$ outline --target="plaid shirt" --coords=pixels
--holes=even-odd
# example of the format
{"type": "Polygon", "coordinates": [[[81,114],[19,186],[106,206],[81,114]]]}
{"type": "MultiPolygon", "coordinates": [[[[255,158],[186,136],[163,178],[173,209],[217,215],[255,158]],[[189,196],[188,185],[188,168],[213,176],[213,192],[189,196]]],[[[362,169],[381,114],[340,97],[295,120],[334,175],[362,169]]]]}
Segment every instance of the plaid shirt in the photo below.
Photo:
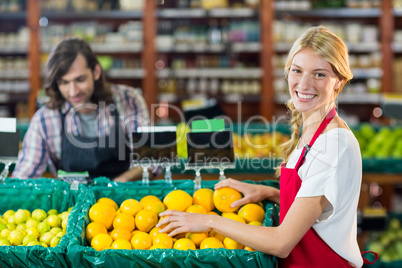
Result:
{"type": "MultiPolygon", "coordinates": [[[[59,109],[50,109],[45,106],[37,111],[31,120],[29,128],[24,138],[23,142],[22,149],[19,153],[18,162],[12,175],[12,177],[24,179],[41,177],[48,166],[50,171],[57,177],[57,163],[59,163],[61,158],[61,140],[62,135],[61,130],[62,125],[59,109]]],[[[109,108],[116,107],[119,114],[120,123],[126,133],[135,132],[138,126],[149,126],[150,123],[148,111],[140,90],[124,85],[113,85],[111,89],[113,94],[114,105],[109,108]]],[[[68,112],[74,110],[68,101],[61,108],[62,114],[67,112],[65,120],[65,131],[81,137],[82,132],[78,115],[74,112],[68,112]]],[[[100,103],[98,111],[98,127],[97,131],[98,137],[108,136],[110,127],[114,126],[114,118],[109,109],[100,103]]]]}

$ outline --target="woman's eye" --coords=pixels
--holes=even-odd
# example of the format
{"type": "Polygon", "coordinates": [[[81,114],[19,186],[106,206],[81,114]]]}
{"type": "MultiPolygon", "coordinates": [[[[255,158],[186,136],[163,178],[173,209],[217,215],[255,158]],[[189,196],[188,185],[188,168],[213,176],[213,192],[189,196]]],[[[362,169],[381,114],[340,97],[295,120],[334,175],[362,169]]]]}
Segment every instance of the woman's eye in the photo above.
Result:
{"type": "Polygon", "coordinates": [[[321,78],[325,77],[325,74],[321,73],[317,73],[316,76],[317,77],[321,78]]]}
{"type": "Polygon", "coordinates": [[[292,69],[292,72],[296,73],[300,73],[302,72],[298,69],[292,69]]]}

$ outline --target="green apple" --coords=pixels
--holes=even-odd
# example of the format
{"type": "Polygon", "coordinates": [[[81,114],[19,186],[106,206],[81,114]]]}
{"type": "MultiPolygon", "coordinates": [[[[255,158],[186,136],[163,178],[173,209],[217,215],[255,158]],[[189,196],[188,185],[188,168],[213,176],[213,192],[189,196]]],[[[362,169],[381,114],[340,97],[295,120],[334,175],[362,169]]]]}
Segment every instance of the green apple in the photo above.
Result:
{"type": "Polygon", "coordinates": [[[20,230],[25,231],[26,230],[26,226],[25,223],[21,223],[16,226],[16,230],[20,230]]]}
{"type": "Polygon", "coordinates": [[[28,235],[35,235],[38,239],[39,235],[39,232],[36,227],[30,227],[26,229],[27,236],[28,235]]]}
{"type": "Polygon", "coordinates": [[[10,246],[11,245],[8,239],[4,238],[0,238],[0,246],[10,246]]]}
{"type": "Polygon", "coordinates": [[[38,224],[37,229],[41,235],[45,233],[50,231],[51,228],[48,223],[44,222],[42,222],[38,224]]]}
{"type": "Polygon", "coordinates": [[[395,230],[397,230],[401,228],[401,224],[399,220],[396,218],[392,218],[391,220],[390,218],[389,224],[389,228],[395,230]]]}
{"type": "Polygon", "coordinates": [[[25,224],[27,228],[33,227],[37,227],[39,223],[36,219],[30,218],[26,221],[26,224],[25,224]]]}
{"type": "Polygon", "coordinates": [[[32,213],[32,218],[38,221],[38,222],[42,222],[45,218],[46,220],[47,214],[44,210],[40,209],[35,209],[32,213]]]}
{"type": "Polygon", "coordinates": [[[32,241],[28,243],[27,246],[36,246],[37,245],[42,246],[42,244],[38,241],[32,241]]]}
{"type": "Polygon", "coordinates": [[[0,232],[5,229],[7,229],[7,226],[4,224],[0,223],[0,232]]]}
{"type": "Polygon", "coordinates": [[[22,241],[23,246],[27,246],[28,244],[29,243],[33,241],[37,241],[37,237],[35,235],[29,234],[31,235],[26,235],[23,239],[23,243],[22,241]]]}
{"type": "Polygon", "coordinates": [[[50,209],[47,213],[49,215],[58,215],[59,214],[58,210],[54,209],[50,209]]]}
{"type": "Polygon", "coordinates": [[[61,225],[61,221],[59,217],[57,215],[51,214],[46,218],[46,221],[49,225],[51,227],[59,227],[61,225]]]}
{"type": "Polygon", "coordinates": [[[62,229],[58,227],[54,227],[49,231],[56,235],[61,232],[62,232],[62,229]]]}
{"type": "Polygon", "coordinates": [[[15,212],[14,210],[6,210],[8,211],[4,212],[3,217],[4,220],[8,221],[8,218],[16,213],[15,212]]]}
{"type": "Polygon", "coordinates": [[[7,220],[9,224],[10,223],[15,224],[15,220],[14,215],[10,215],[12,216],[9,216],[7,220]]]}
{"type": "Polygon", "coordinates": [[[8,238],[12,246],[13,245],[21,245],[24,237],[26,235],[20,230],[14,230],[9,234],[8,238]]]}
{"type": "Polygon", "coordinates": [[[0,232],[0,236],[3,238],[9,239],[8,238],[8,237],[11,232],[12,231],[8,229],[4,229],[0,232]]]}
{"type": "Polygon", "coordinates": [[[47,233],[42,234],[40,238],[40,242],[46,243],[49,247],[52,238],[55,236],[54,234],[50,232],[45,232],[47,233]]]}
{"type": "Polygon", "coordinates": [[[12,231],[13,230],[17,229],[16,228],[16,225],[13,223],[7,223],[7,228],[12,231]]]}
{"type": "Polygon", "coordinates": [[[50,247],[56,247],[60,242],[61,238],[57,236],[55,236],[51,239],[50,243],[50,247]]]}
{"type": "Polygon", "coordinates": [[[28,216],[24,210],[20,209],[19,209],[15,212],[14,217],[14,222],[17,224],[24,223],[28,220],[28,216]]]}
{"type": "Polygon", "coordinates": [[[66,229],[68,222],[68,218],[65,219],[64,218],[61,224],[62,228],[62,229],[66,230],[66,229]]]}

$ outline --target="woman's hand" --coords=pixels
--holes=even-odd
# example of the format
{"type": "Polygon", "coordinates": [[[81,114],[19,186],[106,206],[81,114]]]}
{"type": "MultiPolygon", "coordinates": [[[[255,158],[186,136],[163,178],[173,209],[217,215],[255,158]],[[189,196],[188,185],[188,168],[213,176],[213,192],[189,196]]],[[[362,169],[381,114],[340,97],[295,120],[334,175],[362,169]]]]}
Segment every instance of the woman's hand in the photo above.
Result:
{"type": "Polygon", "coordinates": [[[231,207],[236,207],[241,206],[247,203],[256,203],[261,201],[265,199],[269,199],[275,202],[279,203],[279,190],[273,187],[255,184],[247,183],[232,179],[229,179],[218,182],[215,186],[216,190],[221,188],[228,187],[236,190],[242,193],[244,197],[242,199],[235,201],[231,204],[231,207]]]}
{"type": "Polygon", "coordinates": [[[209,232],[212,228],[208,226],[208,222],[213,218],[218,216],[212,215],[193,213],[189,213],[172,210],[168,210],[159,214],[159,216],[164,218],[159,221],[156,227],[161,228],[162,226],[166,226],[159,231],[162,232],[168,232],[170,237],[180,233],[195,232],[209,232]]]}

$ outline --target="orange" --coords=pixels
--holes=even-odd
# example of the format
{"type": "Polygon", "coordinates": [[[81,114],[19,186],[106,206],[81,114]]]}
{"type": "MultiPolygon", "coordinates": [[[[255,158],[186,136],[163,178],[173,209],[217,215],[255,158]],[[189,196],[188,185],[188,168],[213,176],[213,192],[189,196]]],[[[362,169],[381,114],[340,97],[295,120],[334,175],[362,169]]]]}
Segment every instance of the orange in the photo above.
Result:
{"type": "Polygon", "coordinates": [[[113,241],[113,239],[107,234],[101,233],[99,234],[98,234],[94,237],[93,238],[91,242],[91,247],[98,251],[100,251],[108,247],[110,247],[113,241]]]}
{"type": "Polygon", "coordinates": [[[135,224],[140,231],[148,232],[157,224],[158,220],[158,216],[151,210],[144,209],[144,210],[139,211],[135,217],[135,224]]]}
{"type": "Polygon", "coordinates": [[[192,205],[193,199],[188,193],[182,190],[174,190],[167,194],[163,200],[163,204],[166,206],[168,210],[175,210],[184,212],[189,207],[192,205]]]}
{"type": "Polygon", "coordinates": [[[223,187],[225,188],[221,188],[214,191],[213,199],[215,207],[221,212],[233,212],[237,211],[239,207],[235,207],[233,208],[229,206],[234,202],[242,198],[242,194],[236,190],[228,187],[223,187]]]}
{"type": "Polygon", "coordinates": [[[156,235],[159,234],[159,230],[161,230],[161,228],[155,227],[150,231],[149,230],[149,234],[152,238],[156,235]]]}
{"type": "Polygon", "coordinates": [[[120,208],[116,210],[116,216],[122,213],[120,209],[120,208]]]}
{"type": "Polygon", "coordinates": [[[121,214],[117,215],[113,221],[113,228],[115,229],[120,228],[124,228],[130,231],[130,232],[134,230],[135,228],[135,222],[134,218],[131,214],[127,213],[119,213],[121,214]]]}
{"type": "Polygon", "coordinates": [[[151,195],[150,195],[143,197],[140,201],[140,202],[143,207],[143,209],[148,209],[154,211],[158,216],[161,212],[165,211],[165,206],[162,202],[158,197],[151,195]]]}
{"type": "MultiPolygon", "coordinates": [[[[163,217],[162,217],[158,220],[161,221],[163,219],[164,219],[169,216],[165,216],[163,217]]],[[[167,225],[166,223],[164,226],[163,224],[160,228],[162,229],[166,227],[167,225]]]]}
{"type": "Polygon", "coordinates": [[[222,217],[228,218],[242,223],[246,223],[244,219],[237,214],[236,214],[232,212],[228,213],[222,213],[222,217]]]}
{"type": "Polygon", "coordinates": [[[258,221],[253,221],[248,223],[250,225],[262,226],[262,223],[258,221]]]}
{"type": "Polygon", "coordinates": [[[190,213],[194,213],[205,214],[207,213],[206,209],[204,207],[200,205],[191,205],[191,206],[187,208],[186,212],[190,213]]]}
{"type": "Polygon", "coordinates": [[[120,206],[120,212],[123,213],[125,212],[130,214],[135,217],[138,212],[143,209],[143,208],[139,201],[138,201],[134,199],[128,199],[124,201],[123,202],[120,206]]]}
{"type": "Polygon", "coordinates": [[[119,229],[114,229],[110,234],[110,235],[114,241],[119,239],[123,239],[129,241],[131,241],[130,240],[132,236],[130,231],[124,228],[117,228],[119,229]]]}
{"type": "Polygon", "coordinates": [[[142,232],[139,230],[135,230],[131,232],[132,236],[132,237],[139,232],[142,232]]]}
{"type": "Polygon", "coordinates": [[[215,237],[222,242],[224,241],[225,237],[226,236],[221,235],[223,234],[218,233],[215,231],[210,231],[209,236],[210,237],[215,237]]]}
{"type": "Polygon", "coordinates": [[[131,240],[131,244],[133,249],[149,249],[152,245],[152,239],[150,235],[144,232],[138,232],[133,236],[131,240]]]}
{"type": "Polygon", "coordinates": [[[89,218],[90,218],[92,222],[98,222],[103,224],[106,228],[106,229],[110,229],[112,226],[112,224],[116,214],[116,212],[112,206],[108,204],[102,203],[96,203],[90,208],[89,213],[89,218]]]}
{"type": "Polygon", "coordinates": [[[256,251],[255,250],[247,246],[246,247],[245,245],[244,250],[252,251],[256,251]]]}
{"type": "Polygon", "coordinates": [[[185,237],[193,241],[196,246],[199,247],[202,241],[208,237],[208,233],[207,232],[204,232],[200,233],[186,233],[185,237]]]}
{"type": "Polygon", "coordinates": [[[87,225],[85,232],[86,239],[89,244],[90,244],[94,236],[101,233],[107,234],[107,230],[105,226],[102,224],[98,222],[92,222],[87,225]]]}
{"type": "Polygon", "coordinates": [[[207,212],[212,211],[215,207],[214,203],[213,198],[214,191],[212,189],[204,188],[196,191],[193,195],[193,204],[196,205],[200,205],[204,207],[207,212]]]}
{"type": "Polygon", "coordinates": [[[265,215],[265,213],[264,209],[260,206],[256,204],[252,203],[250,203],[241,207],[239,211],[238,210],[238,215],[240,216],[248,223],[255,221],[261,222],[262,223],[264,219],[265,215]]]}
{"type": "Polygon", "coordinates": [[[179,250],[186,250],[190,249],[191,250],[195,250],[196,248],[194,242],[187,238],[179,238],[174,244],[173,248],[179,250]]]}
{"type": "Polygon", "coordinates": [[[245,246],[240,243],[228,237],[226,237],[223,242],[224,247],[227,249],[243,249],[244,247],[245,246]]]}
{"type": "Polygon", "coordinates": [[[111,205],[116,211],[118,208],[118,206],[116,202],[109,198],[105,197],[102,197],[104,198],[99,198],[101,199],[97,200],[97,203],[103,203],[111,205]]]}
{"type": "Polygon", "coordinates": [[[200,249],[215,248],[223,248],[224,246],[221,241],[214,237],[208,237],[201,242],[200,249]]]}
{"type": "Polygon", "coordinates": [[[161,246],[159,247],[171,249],[173,246],[173,241],[172,237],[168,236],[168,234],[166,233],[159,233],[153,237],[153,245],[156,246],[161,246]]]}
{"type": "Polygon", "coordinates": [[[207,214],[212,215],[219,215],[219,214],[213,211],[209,211],[208,213],[207,211],[207,214]]]}
{"type": "Polygon", "coordinates": [[[118,239],[116,240],[112,243],[110,247],[113,249],[126,249],[131,250],[132,248],[131,243],[128,241],[124,239],[118,239]]]}

